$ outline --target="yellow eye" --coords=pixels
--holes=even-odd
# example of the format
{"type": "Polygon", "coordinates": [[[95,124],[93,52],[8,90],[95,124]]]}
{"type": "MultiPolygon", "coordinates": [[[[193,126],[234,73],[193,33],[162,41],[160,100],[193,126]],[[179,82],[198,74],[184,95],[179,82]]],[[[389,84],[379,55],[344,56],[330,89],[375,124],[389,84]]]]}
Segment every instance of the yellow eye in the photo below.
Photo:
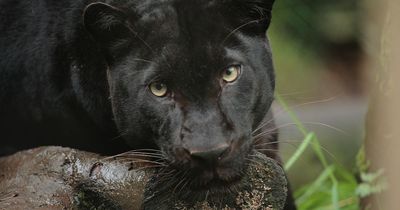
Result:
{"type": "Polygon", "coordinates": [[[149,87],[151,92],[153,92],[151,93],[158,97],[163,97],[167,95],[168,89],[166,85],[166,84],[158,82],[155,82],[151,83],[149,87]]]}
{"type": "Polygon", "coordinates": [[[239,65],[235,65],[237,66],[232,66],[227,68],[223,73],[223,80],[226,82],[231,83],[235,81],[236,81],[239,76],[241,68],[239,65]]]}

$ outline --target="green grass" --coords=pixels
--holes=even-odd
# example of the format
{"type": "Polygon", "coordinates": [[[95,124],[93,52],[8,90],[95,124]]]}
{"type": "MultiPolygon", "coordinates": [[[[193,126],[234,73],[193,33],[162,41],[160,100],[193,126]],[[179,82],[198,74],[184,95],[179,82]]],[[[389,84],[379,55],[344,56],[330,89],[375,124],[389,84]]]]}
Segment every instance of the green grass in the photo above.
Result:
{"type": "MultiPolygon", "coordinates": [[[[367,183],[358,184],[355,175],[355,173],[347,169],[345,169],[338,164],[328,160],[323,151],[317,136],[313,132],[306,129],[297,116],[289,107],[279,94],[276,97],[278,102],[289,115],[299,131],[303,134],[304,139],[298,148],[288,160],[284,166],[285,171],[290,171],[307,148],[311,147],[323,168],[319,176],[314,179],[316,180],[297,190],[294,195],[299,210],[356,210],[360,209],[360,196],[361,198],[360,187],[364,194],[368,195],[383,190],[384,188],[367,183]]],[[[379,178],[371,176],[368,178],[375,178],[373,181],[379,178]]],[[[375,176],[379,176],[382,174],[378,174],[375,176]]]]}

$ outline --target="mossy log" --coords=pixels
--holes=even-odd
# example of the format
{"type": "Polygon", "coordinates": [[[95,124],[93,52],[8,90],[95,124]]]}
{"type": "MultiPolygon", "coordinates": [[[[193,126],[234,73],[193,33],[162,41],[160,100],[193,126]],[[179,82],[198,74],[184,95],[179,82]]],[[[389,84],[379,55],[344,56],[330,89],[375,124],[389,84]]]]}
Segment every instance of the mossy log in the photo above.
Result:
{"type": "Polygon", "coordinates": [[[253,160],[254,164],[250,166],[240,183],[229,193],[215,192],[208,195],[201,202],[190,198],[183,199],[176,196],[172,189],[162,189],[162,183],[158,182],[159,170],[152,167],[145,162],[139,163],[132,159],[128,161],[119,161],[113,158],[105,157],[90,153],[67,148],[55,147],[43,147],[17,153],[11,156],[0,158],[0,209],[268,209],[283,209],[287,192],[287,182],[282,169],[275,161],[261,154],[256,154],[253,160]]]}

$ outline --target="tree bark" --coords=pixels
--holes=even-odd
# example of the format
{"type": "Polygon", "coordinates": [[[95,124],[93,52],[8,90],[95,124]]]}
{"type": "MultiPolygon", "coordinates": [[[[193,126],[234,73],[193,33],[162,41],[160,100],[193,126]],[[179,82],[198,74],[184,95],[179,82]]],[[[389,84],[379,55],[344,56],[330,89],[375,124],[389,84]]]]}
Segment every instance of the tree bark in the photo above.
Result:
{"type": "Polygon", "coordinates": [[[373,11],[368,16],[377,18],[377,24],[383,26],[381,41],[381,48],[371,59],[371,64],[372,80],[371,84],[372,88],[371,94],[370,107],[367,120],[366,147],[367,156],[371,162],[371,171],[375,171],[384,168],[389,188],[389,189],[382,194],[371,197],[366,200],[364,208],[368,208],[372,210],[395,210],[399,209],[400,181],[399,182],[400,172],[400,81],[400,42],[400,2],[397,0],[386,0],[382,1],[368,1],[372,4],[373,11]],[[387,7],[383,6],[387,4],[387,7]]]}
{"type": "Polygon", "coordinates": [[[121,160],[110,157],[104,157],[94,154],[61,147],[44,147],[21,152],[8,157],[0,158],[0,209],[145,209],[222,209],[273,209],[280,210],[284,207],[287,191],[287,182],[282,168],[273,160],[261,154],[255,154],[254,163],[249,168],[234,193],[225,194],[218,198],[218,193],[214,193],[212,197],[193,203],[190,198],[183,200],[175,196],[174,189],[168,189],[164,192],[159,190],[165,183],[159,183],[160,174],[147,161],[138,161],[141,157],[133,157],[121,160]]]}

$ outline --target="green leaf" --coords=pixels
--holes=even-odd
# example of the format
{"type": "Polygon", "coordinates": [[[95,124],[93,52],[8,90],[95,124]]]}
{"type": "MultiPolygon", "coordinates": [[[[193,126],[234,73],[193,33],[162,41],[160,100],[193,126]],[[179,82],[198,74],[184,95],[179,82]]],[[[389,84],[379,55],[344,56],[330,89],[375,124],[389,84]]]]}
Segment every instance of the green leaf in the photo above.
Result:
{"type": "Polygon", "coordinates": [[[385,177],[383,176],[384,172],[384,170],[382,169],[374,173],[361,173],[361,179],[363,182],[357,186],[356,190],[356,194],[362,198],[375,194],[380,193],[387,189],[387,183],[385,177]]]}
{"type": "Polygon", "coordinates": [[[313,133],[309,133],[305,138],[301,144],[295,152],[291,157],[286,163],[284,167],[285,170],[288,171],[289,171],[294,164],[300,157],[304,152],[315,136],[315,134],[313,133]]]}
{"type": "Polygon", "coordinates": [[[301,205],[305,200],[309,199],[311,195],[319,190],[324,183],[329,177],[330,175],[334,170],[335,169],[334,166],[329,166],[331,167],[326,168],[319,176],[311,185],[307,187],[307,189],[300,197],[296,199],[296,203],[299,205],[301,205]]]}
{"type": "Polygon", "coordinates": [[[364,182],[371,183],[375,181],[379,178],[383,176],[384,172],[384,170],[382,169],[378,170],[377,172],[373,173],[361,173],[361,177],[360,175],[362,181],[364,182]]]}
{"type": "Polygon", "coordinates": [[[365,146],[363,145],[360,149],[356,157],[356,161],[357,167],[359,172],[367,172],[369,168],[370,164],[370,162],[366,159],[365,146]]]}

